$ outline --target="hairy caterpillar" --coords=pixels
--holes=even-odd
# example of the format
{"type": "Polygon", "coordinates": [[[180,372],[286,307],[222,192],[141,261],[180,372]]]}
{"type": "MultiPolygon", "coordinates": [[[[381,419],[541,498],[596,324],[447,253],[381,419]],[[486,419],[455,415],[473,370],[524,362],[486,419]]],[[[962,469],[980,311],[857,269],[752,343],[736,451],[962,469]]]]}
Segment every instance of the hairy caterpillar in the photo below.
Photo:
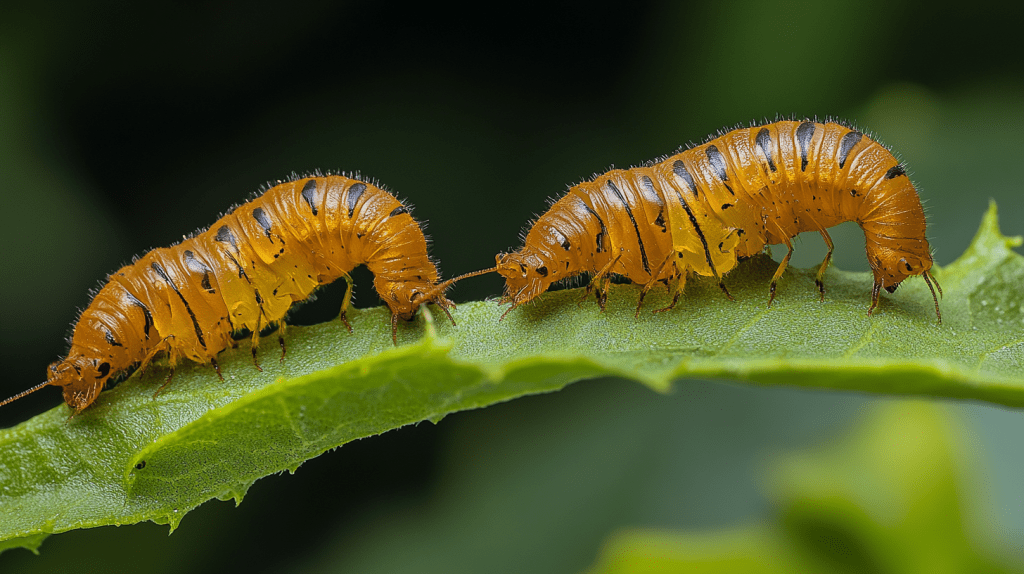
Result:
{"type": "Polygon", "coordinates": [[[345,314],[352,296],[351,269],[364,263],[374,275],[374,288],[390,309],[393,341],[397,344],[397,320],[411,318],[420,305],[431,302],[447,312],[453,305],[443,294],[452,281],[437,285],[438,270],[428,255],[425,236],[406,205],[376,185],[341,175],[315,175],[275,184],[258,197],[237,207],[206,229],[173,246],[154,249],[109,276],[75,324],[68,356],[49,367],[47,381],[0,404],[6,404],[50,384],[62,387],[65,402],[77,413],[93,403],[109,378],[138,364],[142,368],[160,352],[166,352],[172,365],[181,358],[217,366],[216,354],[235,343],[232,334],[243,329],[251,332],[254,363],[260,330],[282,320],[294,302],[305,300],[319,286],[343,278],[348,282],[340,317],[351,333],[345,314]]]}
{"type": "Polygon", "coordinates": [[[931,290],[939,323],[941,316],[933,282],[942,290],[929,271],[933,263],[925,232],[925,220],[921,202],[902,165],[885,147],[858,131],[836,122],[781,121],[730,131],[703,144],[628,170],[616,169],[573,187],[533,223],[520,250],[496,256],[496,270],[507,280],[502,303],[512,303],[506,313],[542,294],[552,283],[587,271],[593,275],[587,293],[595,289],[599,305],[604,308],[611,275],[621,275],[642,286],[636,313],[640,312],[644,297],[656,283],[675,284],[669,310],[677,303],[689,274],[714,277],[731,300],[722,279],[742,258],[757,254],[770,244],[784,244],[789,249],[770,282],[769,307],[774,299],[777,282],[788,265],[793,249],[790,239],[803,231],[818,231],[829,249],[815,280],[824,301],[823,274],[831,259],[833,244],[825,228],[855,220],[865,232],[867,257],[874,276],[869,315],[877,306],[881,288],[892,293],[907,276],[921,275],[931,290]]]}

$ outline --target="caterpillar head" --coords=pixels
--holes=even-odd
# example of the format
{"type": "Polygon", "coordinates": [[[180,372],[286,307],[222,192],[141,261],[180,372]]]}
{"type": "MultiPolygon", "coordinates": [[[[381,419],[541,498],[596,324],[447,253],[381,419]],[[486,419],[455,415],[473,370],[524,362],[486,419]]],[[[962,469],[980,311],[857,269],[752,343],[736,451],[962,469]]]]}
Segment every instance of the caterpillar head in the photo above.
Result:
{"type": "Polygon", "coordinates": [[[63,361],[50,365],[47,385],[61,386],[65,402],[73,409],[74,414],[77,414],[93,403],[113,373],[110,363],[80,354],[74,357],[70,356],[63,361]]]}
{"type": "Polygon", "coordinates": [[[513,309],[530,301],[548,289],[553,280],[549,271],[543,260],[536,255],[519,252],[496,255],[496,271],[506,279],[505,293],[501,303],[511,303],[512,305],[505,313],[505,315],[513,309]]]}
{"type": "Polygon", "coordinates": [[[904,250],[879,248],[869,241],[867,249],[869,262],[874,275],[874,285],[872,295],[872,302],[869,312],[874,309],[878,301],[878,291],[883,288],[890,293],[894,293],[903,280],[911,276],[921,275],[932,294],[937,318],[940,324],[942,322],[938,299],[942,294],[942,289],[937,280],[929,271],[933,265],[933,260],[924,241],[924,249],[912,250],[904,250]]]}
{"type": "Polygon", "coordinates": [[[911,276],[921,275],[930,270],[933,264],[932,258],[927,250],[900,250],[887,246],[879,246],[872,250],[873,245],[868,243],[868,259],[874,275],[876,283],[880,283],[889,293],[893,293],[902,281],[911,276]]]}
{"type": "Polygon", "coordinates": [[[394,316],[406,320],[412,319],[421,304],[434,301],[430,294],[433,289],[433,285],[425,281],[383,281],[375,286],[394,316]]]}
{"type": "Polygon", "coordinates": [[[393,342],[397,345],[397,325],[398,319],[411,320],[420,306],[432,302],[442,309],[454,325],[455,323],[450,313],[450,309],[454,307],[454,303],[444,296],[444,291],[448,284],[436,285],[426,280],[408,281],[399,281],[379,280],[375,278],[375,287],[387,304],[391,311],[391,318],[393,342]]]}
{"type": "Polygon", "coordinates": [[[932,266],[932,261],[930,257],[925,259],[908,254],[900,258],[893,267],[883,270],[887,278],[887,283],[894,281],[891,286],[887,285],[886,290],[891,293],[895,292],[896,288],[902,281],[908,277],[922,274],[928,271],[932,266]]]}

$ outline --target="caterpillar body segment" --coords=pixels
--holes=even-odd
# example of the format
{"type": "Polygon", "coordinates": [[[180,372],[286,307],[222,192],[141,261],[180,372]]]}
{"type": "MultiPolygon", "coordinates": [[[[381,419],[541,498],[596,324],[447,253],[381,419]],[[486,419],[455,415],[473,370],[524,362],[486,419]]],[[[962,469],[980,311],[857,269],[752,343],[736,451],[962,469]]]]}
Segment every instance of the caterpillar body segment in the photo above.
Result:
{"type": "MultiPolygon", "coordinates": [[[[725,291],[721,278],[736,266],[738,259],[755,255],[768,245],[785,244],[789,250],[770,283],[769,306],[774,298],[775,285],[788,264],[794,235],[807,231],[820,232],[829,249],[816,277],[823,298],[821,278],[833,254],[827,227],[855,220],[865,232],[867,257],[875,279],[868,314],[877,306],[880,289],[893,292],[906,277],[922,275],[931,290],[934,279],[929,272],[933,263],[925,232],[925,219],[920,200],[902,165],[886,148],[860,132],[835,122],[781,121],[731,131],[704,143],[642,167],[613,170],[574,186],[532,225],[520,250],[496,256],[496,270],[507,280],[503,302],[512,303],[506,313],[545,292],[551,283],[586,272],[592,275],[589,292],[596,287],[598,302],[603,306],[611,274],[621,275],[642,286],[637,313],[647,292],[657,283],[675,284],[671,306],[675,305],[690,275],[715,277],[725,291]]],[[[937,296],[932,288],[937,317],[941,320],[937,296]]]]}
{"type": "Polygon", "coordinates": [[[421,304],[434,303],[447,312],[452,305],[438,284],[438,269],[428,255],[425,235],[404,204],[376,185],[344,175],[316,175],[276,184],[260,196],[235,208],[207,229],[171,247],[152,250],[110,275],[74,327],[70,351],[65,359],[50,365],[46,382],[0,404],[4,404],[47,385],[61,386],[66,403],[77,413],[92,404],[110,377],[136,366],[144,367],[156,355],[165,351],[172,365],[183,359],[216,365],[216,354],[235,344],[232,334],[246,329],[252,333],[253,357],[261,329],[282,321],[293,303],[307,299],[317,287],[344,277],[349,283],[341,313],[342,321],[351,297],[350,270],[364,263],[374,275],[374,288],[391,310],[394,342],[398,319],[410,319],[421,304]]]}

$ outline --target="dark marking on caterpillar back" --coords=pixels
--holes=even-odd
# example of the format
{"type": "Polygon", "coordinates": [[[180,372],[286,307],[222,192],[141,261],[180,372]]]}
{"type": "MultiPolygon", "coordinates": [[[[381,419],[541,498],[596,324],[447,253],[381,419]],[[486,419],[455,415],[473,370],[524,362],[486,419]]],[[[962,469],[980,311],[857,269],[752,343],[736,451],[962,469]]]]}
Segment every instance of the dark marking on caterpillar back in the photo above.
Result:
{"type": "Polygon", "coordinates": [[[315,179],[309,179],[301,191],[301,195],[311,209],[312,215],[317,216],[318,212],[316,205],[316,195],[317,185],[315,179]]]}
{"type": "Polygon", "coordinates": [[[151,267],[172,289],[178,296],[184,305],[191,319],[199,343],[205,349],[206,345],[200,325],[195,314],[189,305],[186,299],[172,280],[163,268],[158,262],[152,262],[151,267]]]}
{"type": "Polygon", "coordinates": [[[558,241],[563,250],[568,251],[571,249],[571,243],[560,231],[556,229],[552,229],[552,231],[556,236],[556,241],[558,241]]]}
{"type": "Polygon", "coordinates": [[[260,311],[260,316],[265,318],[266,314],[263,305],[264,300],[260,294],[258,288],[254,288],[254,298],[260,311]]]}
{"type": "Polygon", "coordinates": [[[729,193],[735,197],[735,194],[731,186],[727,183],[728,178],[725,160],[721,153],[716,146],[710,145],[706,150],[706,155],[717,175],[729,193]]]}
{"type": "Polygon", "coordinates": [[[681,194],[677,190],[677,195],[680,202],[687,214],[689,219],[701,242],[705,253],[707,263],[717,276],[717,273],[710,252],[707,240],[692,210],[681,194]]]}
{"type": "Polygon", "coordinates": [[[607,234],[607,228],[604,221],[601,218],[587,203],[577,196],[576,198],[584,207],[587,212],[595,218],[596,218],[600,226],[601,231],[596,236],[596,252],[598,253],[603,252],[603,239],[607,234]]]}
{"type": "Polygon", "coordinates": [[[395,217],[399,215],[409,213],[408,209],[404,206],[399,206],[394,209],[389,215],[389,217],[395,217]]]}
{"type": "Polygon", "coordinates": [[[710,163],[720,180],[724,182],[729,180],[728,178],[725,160],[721,153],[715,145],[709,145],[706,149],[706,155],[710,163]]]}
{"type": "Polygon", "coordinates": [[[130,292],[122,287],[123,290],[130,304],[139,308],[143,311],[144,317],[144,328],[143,328],[146,339],[150,339],[150,330],[154,324],[152,314],[148,307],[130,292]]]}
{"type": "Polygon", "coordinates": [[[225,253],[236,267],[238,274],[239,278],[244,278],[247,282],[247,283],[251,284],[251,281],[246,273],[242,264],[230,253],[225,253]]]}
{"type": "Polygon", "coordinates": [[[676,160],[673,164],[673,171],[677,176],[683,180],[696,197],[698,194],[698,190],[691,175],[686,168],[684,163],[680,160],[676,160]]]}
{"type": "Polygon", "coordinates": [[[219,228],[215,237],[216,241],[227,243],[231,245],[236,251],[239,249],[234,236],[228,227],[229,226],[224,225],[219,228]]]}
{"type": "Polygon", "coordinates": [[[654,222],[655,225],[659,225],[663,234],[668,231],[664,215],[665,214],[664,203],[651,178],[645,175],[641,179],[651,198],[653,198],[658,210],[658,215],[654,222]]]}
{"type": "Polygon", "coordinates": [[[269,239],[273,240],[271,230],[272,225],[270,220],[262,209],[257,207],[252,212],[253,217],[260,225],[263,228],[266,235],[269,239]]]}
{"type": "Polygon", "coordinates": [[[800,149],[801,163],[801,171],[805,171],[809,161],[808,157],[809,153],[809,147],[816,127],[814,122],[803,122],[797,127],[796,134],[800,149]]]}
{"type": "Polygon", "coordinates": [[[860,141],[864,135],[857,131],[851,131],[843,136],[840,142],[838,160],[839,158],[839,168],[844,168],[850,152],[860,141]]]}
{"type": "Polygon", "coordinates": [[[212,271],[209,267],[195,257],[192,251],[188,250],[184,251],[186,266],[192,272],[202,274],[201,285],[206,290],[211,293],[215,292],[211,285],[209,276],[212,271]]]}
{"type": "Polygon", "coordinates": [[[664,209],[661,209],[654,223],[661,228],[662,233],[667,233],[668,230],[666,221],[664,217],[664,209]]]}
{"type": "Polygon", "coordinates": [[[760,148],[766,160],[771,171],[776,173],[777,169],[771,154],[772,142],[770,132],[767,128],[761,128],[756,135],[756,144],[758,148],[760,148]]]}
{"type": "Polygon", "coordinates": [[[105,339],[110,346],[123,347],[123,345],[115,339],[114,335],[105,326],[101,328],[103,329],[105,339]]]}
{"type": "Polygon", "coordinates": [[[353,217],[356,206],[360,198],[366,189],[366,185],[362,183],[356,183],[349,188],[346,197],[347,206],[349,211],[348,215],[350,219],[353,217]]]}
{"type": "Polygon", "coordinates": [[[645,270],[650,273],[649,263],[643,241],[635,218],[629,205],[620,191],[611,180],[607,180],[607,185],[624,207],[627,214],[634,228],[642,259],[642,264],[645,270]]]}
{"type": "Polygon", "coordinates": [[[896,165],[888,170],[885,175],[885,179],[893,179],[897,177],[902,176],[906,174],[905,169],[900,165],[896,165]]]}
{"type": "Polygon", "coordinates": [[[641,180],[649,195],[660,209],[664,207],[664,204],[651,178],[645,175],[641,179],[641,180]]]}

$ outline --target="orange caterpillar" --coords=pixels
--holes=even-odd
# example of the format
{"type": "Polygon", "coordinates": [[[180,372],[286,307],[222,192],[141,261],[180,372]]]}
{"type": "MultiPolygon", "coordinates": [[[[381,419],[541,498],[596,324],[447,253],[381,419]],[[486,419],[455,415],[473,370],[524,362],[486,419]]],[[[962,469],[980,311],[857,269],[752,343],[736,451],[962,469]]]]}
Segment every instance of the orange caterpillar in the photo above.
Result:
{"type": "Polygon", "coordinates": [[[829,248],[815,280],[824,300],[822,276],[831,259],[833,244],[825,228],[855,220],[865,232],[867,259],[875,276],[868,315],[876,308],[881,288],[891,293],[909,276],[921,275],[931,290],[939,323],[941,316],[933,282],[942,290],[929,271],[933,263],[925,233],[925,217],[918,196],[903,167],[887,149],[864,134],[839,123],[810,121],[780,121],[731,131],[700,145],[629,170],[616,169],[573,187],[531,226],[521,250],[496,256],[496,270],[507,280],[503,302],[512,303],[506,313],[538,296],[554,282],[585,272],[593,274],[587,293],[596,288],[598,303],[604,308],[611,274],[622,275],[643,286],[636,311],[638,316],[645,295],[655,284],[677,282],[667,311],[677,303],[689,274],[715,277],[729,299],[722,277],[735,267],[739,258],[754,256],[770,244],[786,244],[788,251],[770,282],[769,307],[774,299],[777,281],[788,265],[793,249],[790,239],[802,231],[818,231],[829,248]]]}
{"type": "Polygon", "coordinates": [[[353,293],[349,270],[364,263],[374,275],[374,288],[391,310],[393,340],[397,345],[397,319],[410,319],[419,306],[432,301],[447,313],[453,304],[442,295],[451,281],[438,286],[438,270],[428,255],[425,236],[405,205],[378,186],[343,175],[317,175],[276,184],[259,197],[238,207],[205,230],[171,247],[154,249],[108,277],[77,322],[67,358],[50,366],[47,381],[0,404],[6,404],[48,385],[63,387],[64,400],[76,414],[92,404],[109,379],[139,363],[141,369],[161,351],[167,352],[171,366],[183,357],[199,363],[212,363],[220,375],[215,355],[235,343],[232,334],[243,329],[251,332],[254,363],[260,331],[282,320],[294,302],[306,300],[317,287],[342,278],[348,282],[340,317],[351,333],[345,314],[353,293]]]}

